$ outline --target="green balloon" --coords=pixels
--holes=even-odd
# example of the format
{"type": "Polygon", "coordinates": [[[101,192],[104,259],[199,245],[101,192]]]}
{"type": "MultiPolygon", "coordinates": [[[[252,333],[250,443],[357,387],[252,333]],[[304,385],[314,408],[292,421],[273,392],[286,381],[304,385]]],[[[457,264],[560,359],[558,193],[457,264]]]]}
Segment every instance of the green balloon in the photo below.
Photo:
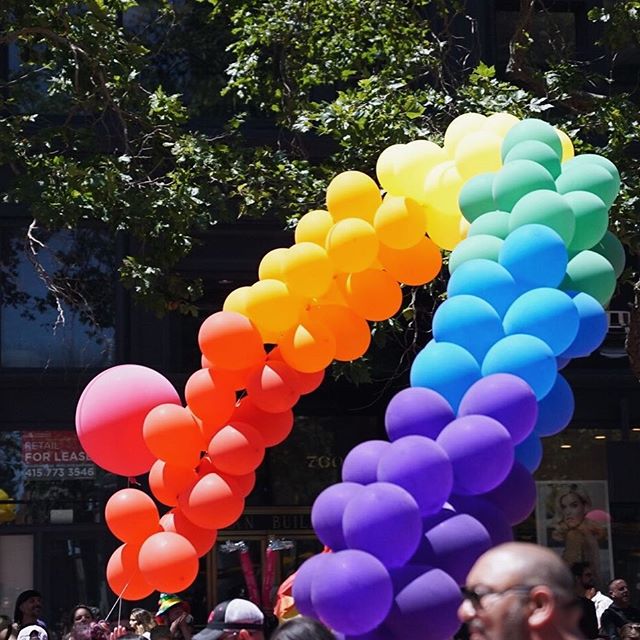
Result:
{"type": "Polygon", "coordinates": [[[572,209],[575,217],[575,233],[568,247],[572,251],[590,249],[601,240],[607,230],[608,224],[608,211],[604,203],[599,197],[588,191],[573,191],[562,196],[572,209]]]}
{"type": "Polygon", "coordinates": [[[560,159],[549,145],[536,140],[527,140],[518,143],[512,147],[505,157],[504,164],[520,159],[531,160],[544,167],[551,175],[555,179],[561,174],[561,163],[560,159]]]}
{"type": "Polygon", "coordinates": [[[624,247],[618,238],[611,231],[607,231],[601,240],[596,245],[592,247],[592,251],[601,255],[607,259],[613,266],[616,278],[619,278],[624,270],[626,262],[626,256],[624,247]]]}
{"type": "Polygon", "coordinates": [[[476,235],[467,238],[460,242],[451,253],[449,259],[449,271],[451,275],[460,265],[469,260],[480,258],[491,260],[497,263],[500,250],[503,243],[502,239],[489,235],[476,235]]]}
{"type": "Polygon", "coordinates": [[[562,143],[554,127],[542,120],[536,119],[524,119],[512,127],[506,135],[502,145],[502,157],[503,161],[514,146],[521,142],[533,140],[546,144],[551,148],[560,160],[562,157],[562,143]]]}
{"type": "Polygon", "coordinates": [[[496,210],[484,214],[476,219],[470,226],[468,232],[467,236],[486,235],[494,236],[504,240],[507,236],[509,232],[509,213],[503,211],[496,210]]]}
{"type": "Polygon", "coordinates": [[[621,180],[619,172],[615,164],[607,158],[597,154],[580,154],[569,160],[565,163],[563,163],[563,170],[565,167],[568,169],[574,166],[582,166],[590,164],[600,166],[608,171],[615,180],[616,182],[616,188],[619,189],[621,180]]]}
{"type": "Polygon", "coordinates": [[[616,278],[613,267],[609,261],[601,255],[588,249],[577,254],[568,264],[566,274],[560,288],[565,291],[575,291],[587,293],[596,299],[604,307],[608,304],[615,290],[616,278]]]}
{"type": "Polygon", "coordinates": [[[543,189],[556,191],[554,179],[546,169],[536,162],[522,159],[524,160],[515,160],[503,166],[500,171],[496,173],[493,183],[493,196],[495,204],[494,208],[504,211],[510,212],[515,204],[527,193],[543,189]]]}
{"type": "Polygon", "coordinates": [[[573,239],[576,223],[572,209],[562,196],[554,191],[548,190],[539,190],[527,194],[520,199],[513,208],[509,220],[509,227],[511,231],[528,224],[540,224],[549,227],[558,233],[567,247],[573,239]]]}
{"type": "Polygon", "coordinates": [[[618,193],[618,187],[615,179],[607,170],[600,166],[593,164],[583,164],[582,166],[578,165],[569,166],[566,170],[564,166],[561,174],[556,181],[556,185],[558,193],[565,194],[574,191],[589,191],[602,199],[608,209],[610,208],[618,193]]]}
{"type": "Polygon", "coordinates": [[[493,199],[492,186],[495,173],[484,173],[473,177],[464,184],[459,195],[459,206],[462,213],[466,220],[471,223],[478,217],[487,212],[492,211],[495,207],[493,199]]]}

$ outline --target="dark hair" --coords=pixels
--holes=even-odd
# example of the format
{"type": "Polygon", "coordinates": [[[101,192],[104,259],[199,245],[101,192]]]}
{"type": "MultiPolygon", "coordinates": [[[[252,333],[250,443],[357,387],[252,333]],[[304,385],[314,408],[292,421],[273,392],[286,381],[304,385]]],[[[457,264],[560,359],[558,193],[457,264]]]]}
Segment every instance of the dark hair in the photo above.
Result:
{"type": "Polygon", "coordinates": [[[23,614],[20,608],[26,601],[33,597],[42,597],[40,592],[33,589],[29,589],[24,591],[19,594],[16,600],[14,612],[14,622],[15,622],[21,625],[23,620],[23,614]]]}
{"type": "Polygon", "coordinates": [[[627,623],[621,627],[618,633],[620,638],[624,640],[626,638],[633,639],[640,638],[640,623],[627,623]]]}
{"type": "Polygon", "coordinates": [[[290,619],[279,626],[271,636],[270,640],[335,640],[335,636],[327,627],[317,620],[308,617],[300,616],[290,619]]]}
{"type": "Polygon", "coordinates": [[[609,582],[607,585],[607,591],[610,592],[613,584],[614,583],[618,581],[624,581],[626,584],[626,580],[624,578],[616,577],[609,581],[609,582]]]}
{"type": "Polygon", "coordinates": [[[591,566],[589,562],[575,562],[571,564],[570,568],[572,573],[574,577],[579,578],[583,575],[584,571],[591,566]]]}
{"type": "Polygon", "coordinates": [[[69,621],[68,619],[69,628],[72,628],[74,624],[76,612],[81,609],[85,609],[89,612],[91,616],[91,620],[95,620],[95,615],[92,607],[83,603],[79,603],[72,609],[69,615],[69,621]]]}
{"type": "Polygon", "coordinates": [[[150,640],[159,640],[165,638],[172,638],[172,635],[170,629],[167,625],[158,625],[149,630],[150,640]]]}

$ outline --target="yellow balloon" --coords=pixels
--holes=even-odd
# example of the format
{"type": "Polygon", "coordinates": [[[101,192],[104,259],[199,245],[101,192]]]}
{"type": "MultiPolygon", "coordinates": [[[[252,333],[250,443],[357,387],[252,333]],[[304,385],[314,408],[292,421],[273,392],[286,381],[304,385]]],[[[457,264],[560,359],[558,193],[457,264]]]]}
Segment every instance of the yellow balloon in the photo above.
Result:
{"type": "MultiPolygon", "coordinates": [[[[0,523],[4,523],[13,521],[16,517],[16,503],[8,504],[10,503],[0,504],[0,523]]],[[[10,500],[10,496],[2,489],[0,489],[0,500],[10,500]]]]}
{"type": "Polygon", "coordinates": [[[511,128],[520,121],[517,117],[506,112],[499,112],[488,116],[484,126],[484,130],[493,132],[503,139],[511,128]]]}
{"type": "Polygon", "coordinates": [[[427,229],[430,238],[439,248],[451,251],[463,238],[460,226],[461,215],[456,213],[444,212],[434,209],[429,211],[427,229]]]}
{"type": "Polygon", "coordinates": [[[398,155],[395,161],[395,169],[396,179],[400,189],[399,195],[404,195],[420,202],[424,200],[424,181],[427,175],[436,165],[447,160],[447,155],[443,149],[433,142],[422,140],[415,140],[405,145],[402,153],[398,155]]]}
{"type": "Polygon", "coordinates": [[[302,311],[303,303],[301,299],[293,295],[282,281],[272,279],[265,279],[253,284],[248,292],[247,309],[248,316],[259,330],[265,341],[267,337],[271,339],[285,332],[298,324],[302,311]]]}
{"type": "Polygon", "coordinates": [[[444,139],[444,147],[447,153],[450,157],[454,156],[458,143],[466,136],[482,129],[486,121],[486,116],[476,113],[466,113],[454,119],[447,128],[444,139]]]}
{"type": "Polygon", "coordinates": [[[502,138],[490,131],[479,131],[465,136],[459,143],[455,152],[455,161],[457,170],[463,179],[467,180],[481,173],[498,171],[502,165],[501,154],[502,138]]]}
{"type": "Polygon", "coordinates": [[[417,244],[426,231],[426,215],[423,207],[411,198],[387,195],[376,213],[374,220],[374,226],[380,242],[392,248],[399,249],[407,248],[417,244]]]}
{"type": "Polygon", "coordinates": [[[311,242],[304,242],[292,246],[287,252],[283,259],[282,278],[289,289],[294,295],[310,298],[322,296],[330,287],[334,273],[331,262],[325,249],[311,242]]]}
{"type": "Polygon", "coordinates": [[[463,215],[460,219],[459,230],[461,239],[465,239],[468,235],[468,233],[470,226],[470,224],[463,215]]]}
{"type": "Polygon", "coordinates": [[[327,236],[326,249],[330,259],[336,271],[349,273],[362,271],[370,267],[377,257],[379,243],[374,227],[364,220],[357,218],[349,218],[337,222],[327,236]]]}
{"type": "Polygon", "coordinates": [[[327,188],[327,207],[335,222],[348,218],[360,218],[370,222],[382,200],[379,187],[374,180],[364,173],[357,171],[346,171],[334,177],[327,188]]]}
{"type": "Polygon", "coordinates": [[[313,210],[301,217],[295,229],[295,243],[311,242],[323,247],[328,233],[334,221],[331,215],[328,211],[322,210],[313,210]]]}
{"type": "Polygon", "coordinates": [[[347,303],[343,293],[345,274],[339,274],[333,277],[331,284],[327,292],[315,300],[315,305],[332,305],[347,306],[347,303]]]}
{"type": "Polygon", "coordinates": [[[574,147],[572,142],[570,138],[565,132],[560,129],[556,128],[556,131],[561,141],[562,149],[562,163],[573,158],[575,154],[574,147]]]}
{"type": "MultiPolygon", "coordinates": [[[[457,169],[455,161],[451,160],[437,165],[428,175],[425,181],[425,187],[426,201],[429,208],[434,208],[446,213],[461,215],[458,203],[459,194],[464,182],[457,169]]],[[[429,209],[427,209],[427,226],[429,223],[429,209]]]]}
{"type": "Polygon", "coordinates": [[[404,151],[406,145],[402,144],[394,144],[383,150],[379,156],[376,165],[376,173],[379,183],[386,192],[396,195],[401,195],[401,188],[395,168],[397,159],[399,159],[404,151]]]}
{"type": "Polygon", "coordinates": [[[265,254],[259,264],[258,271],[259,280],[274,279],[282,279],[282,271],[284,262],[288,249],[284,248],[276,248],[265,254]]]}
{"type": "Polygon", "coordinates": [[[250,286],[243,286],[231,292],[227,297],[223,305],[223,311],[234,311],[248,317],[247,304],[249,298],[250,286]]]}

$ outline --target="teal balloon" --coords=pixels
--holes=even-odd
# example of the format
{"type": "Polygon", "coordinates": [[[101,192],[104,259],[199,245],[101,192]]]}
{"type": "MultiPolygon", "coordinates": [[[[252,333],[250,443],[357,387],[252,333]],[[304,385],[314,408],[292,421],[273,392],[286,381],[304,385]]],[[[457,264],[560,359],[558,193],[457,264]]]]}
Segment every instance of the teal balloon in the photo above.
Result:
{"type": "Polygon", "coordinates": [[[524,119],[512,127],[506,135],[502,145],[502,155],[503,161],[514,146],[525,141],[537,141],[546,144],[551,148],[558,158],[562,158],[562,146],[560,138],[553,126],[539,119],[524,119]]]}
{"type": "Polygon", "coordinates": [[[573,238],[576,224],[574,213],[569,205],[561,195],[552,190],[537,190],[524,195],[516,204],[511,213],[509,223],[510,232],[523,226],[531,224],[539,224],[551,228],[561,237],[565,245],[569,245],[573,238]]]}
{"type": "Polygon", "coordinates": [[[509,232],[509,212],[496,210],[485,213],[476,219],[471,224],[468,230],[467,236],[484,235],[494,236],[504,240],[507,236],[509,232]]]}
{"type": "Polygon", "coordinates": [[[563,169],[561,174],[556,181],[556,188],[559,193],[564,194],[575,191],[589,191],[602,199],[608,209],[611,207],[618,193],[619,187],[614,177],[605,169],[597,164],[586,164],[580,165],[574,165],[563,169]]]}
{"type": "Polygon", "coordinates": [[[553,288],[537,288],[524,293],[510,307],[504,317],[504,330],[507,335],[518,334],[525,334],[534,336],[544,341],[556,356],[564,352],[573,342],[578,332],[580,321],[578,311],[571,297],[564,292],[553,288]]]}
{"type": "Polygon", "coordinates": [[[615,290],[616,278],[614,269],[610,262],[603,256],[593,251],[587,250],[581,252],[569,261],[565,278],[561,284],[561,288],[565,291],[584,292],[596,299],[603,307],[607,306],[615,290]]]}
{"type": "Polygon", "coordinates": [[[545,168],[551,175],[555,179],[561,174],[561,160],[555,152],[549,145],[537,140],[525,140],[514,145],[504,158],[504,164],[523,159],[533,161],[545,168]]]}
{"type": "Polygon", "coordinates": [[[568,246],[569,251],[578,251],[591,248],[602,239],[607,230],[608,224],[608,210],[601,198],[588,191],[572,191],[563,196],[573,211],[575,219],[575,231],[572,239],[568,246]]]}
{"type": "Polygon", "coordinates": [[[460,242],[451,253],[449,259],[449,271],[452,275],[460,265],[470,260],[477,259],[488,259],[497,262],[503,240],[494,236],[488,235],[477,235],[466,238],[460,242]]]}
{"type": "Polygon", "coordinates": [[[432,327],[434,339],[438,342],[447,342],[457,344],[471,353],[477,361],[481,362],[489,349],[499,340],[504,337],[504,332],[501,318],[493,307],[487,302],[481,298],[469,295],[460,295],[448,299],[438,307],[433,319],[432,327]]]}
{"type": "Polygon", "coordinates": [[[619,189],[620,183],[621,183],[619,171],[614,163],[608,159],[598,154],[580,154],[563,164],[563,169],[569,169],[573,167],[578,167],[588,165],[597,165],[607,170],[615,180],[617,189],[619,189]]]}
{"type": "Polygon", "coordinates": [[[514,160],[500,169],[496,174],[493,183],[493,196],[496,209],[510,212],[516,203],[525,195],[532,191],[545,189],[555,191],[556,187],[553,177],[544,167],[530,160],[514,160]]]}
{"type": "Polygon", "coordinates": [[[473,177],[464,184],[459,195],[459,206],[462,213],[466,220],[471,223],[485,213],[495,209],[492,190],[495,173],[484,173],[473,177]]]}
{"type": "Polygon", "coordinates": [[[618,238],[611,231],[607,231],[599,242],[593,246],[591,250],[605,257],[613,266],[616,278],[619,278],[624,270],[626,262],[626,256],[624,247],[618,238]]]}

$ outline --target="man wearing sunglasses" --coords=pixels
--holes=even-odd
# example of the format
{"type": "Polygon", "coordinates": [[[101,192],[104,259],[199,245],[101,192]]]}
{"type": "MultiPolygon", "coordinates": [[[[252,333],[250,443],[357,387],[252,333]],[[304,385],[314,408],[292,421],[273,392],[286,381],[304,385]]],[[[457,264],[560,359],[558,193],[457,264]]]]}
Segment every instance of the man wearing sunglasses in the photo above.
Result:
{"type": "Polygon", "coordinates": [[[578,640],[582,638],[578,628],[578,622],[581,612],[576,600],[572,576],[568,568],[558,556],[548,549],[533,544],[513,542],[500,545],[488,551],[478,559],[467,577],[467,584],[463,589],[463,600],[458,612],[460,620],[467,624],[471,640],[578,640]]]}

